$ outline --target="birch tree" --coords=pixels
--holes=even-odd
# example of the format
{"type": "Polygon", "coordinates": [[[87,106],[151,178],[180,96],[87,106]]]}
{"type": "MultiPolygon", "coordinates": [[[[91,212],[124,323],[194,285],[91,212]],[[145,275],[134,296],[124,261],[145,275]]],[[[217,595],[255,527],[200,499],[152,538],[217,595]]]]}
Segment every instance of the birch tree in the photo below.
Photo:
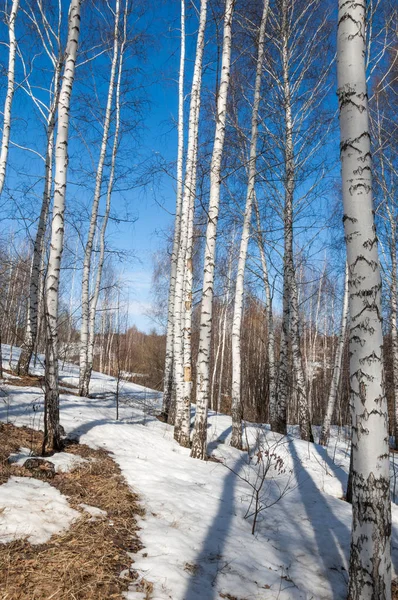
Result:
{"type": "Polygon", "coordinates": [[[373,213],[372,182],[372,162],[369,129],[368,102],[365,67],[366,23],[366,3],[352,0],[339,0],[337,53],[338,79],[338,94],[340,117],[340,149],[341,155],[345,233],[349,276],[350,314],[350,398],[352,418],[352,497],[353,513],[348,598],[352,600],[391,599],[391,557],[390,553],[391,515],[389,473],[389,454],[388,415],[384,384],[382,357],[383,339],[381,309],[381,283],[377,241],[373,213]]]}
{"type": "Polygon", "coordinates": [[[89,304],[89,326],[87,356],[87,378],[90,382],[93,365],[94,348],[95,338],[95,326],[98,300],[100,295],[102,276],[105,258],[105,237],[110,214],[112,194],[114,185],[117,153],[120,139],[121,95],[121,89],[123,69],[123,61],[127,40],[128,0],[126,0],[123,18],[123,35],[120,46],[115,89],[115,125],[114,136],[111,154],[110,172],[107,186],[105,211],[99,237],[99,255],[97,269],[95,274],[93,294],[89,304]]]}
{"type": "Polygon", "coordinates": [[[91,265],[94,241],[97,225],[99,203],[101,196],[104,168],[108,144],[112,113],[115,82],[119,51],[119,34],[120,0],[116,0],[115,4],[114,19],[113,50],[104,122],[102,138],[95,180],[95,185],[89,229],[85,249],[82,280],[82,317],[80,337],[80,361],[79,384],[79,396],[88,396],[91,371],[88,360],[89,348],[90,302],[90,285],[91,265]]]}
{"type": "MultiPolygon", "coordinates": [[[[181,0],[181,27],[180,50],[179,82],[178,85],[178,131],[177,154],[177,175],[176,208],[172,253],[171,258],[170,281],[168,304],[167,326],[166,339],[166,351],[163,394],[162,414],[163,418],[167,421],[169,417],[173,391],[174,350],[175,308],[175,299],[176,277],[178,254],[181,232],[181,210],[183,190],[184,137],[184,83],[185,61],[185,0],[181,0]]],[[[174,415],[172,421],[174,422],[174,415]]]]}
{"type": "Polygon", "coordinates": [[[329,393],[326,412],[321,430],[319,442],[321,445],[326,446],[329,440],[331,423],[336,403],[342,368],[343,357],[349,311],[348,270],[347,264],[346,263],[345,276],[344,295],[341,322],[340,333],[336,350],[332,378],[329,393]]]}
{"type": "Polygon", "coordinates": [[[176,390],[176,407],[174,437],[182,446],[190,447],[190,390],[186,384],[190,381],[190,373],[184,371],[184,330],[185,324],[183,303],[184,299],[184,287],[191,285],[187,277],[187,269],[192,270],[192,264],[189,237],[193,233],[189,223],[193,215],[196,181],[197,149],[198,128],[201,97],[202,69],[207,11],[207,0],[202,0],[200,7],[199,26],[197,39],[195,60],[191,91],[188,131],[188,139],[186,165],[183,195],[181,208],[180,235],[176,274],[175,290],[173,355],[174,365],[174,374],[176,390]]]}
{"type": "Polygon", "coordinates": [[[261,227],[261,219],[257,200],[256,197],[254,205],[256,217],[256,237],[260,255],[262,274],[265,292],[266,302],[267,323],[268,333],[268,368],[269,390],[269,423],[275,423],[276,401],[276,374],[275,351],[275,337],[271,288],[269,278],[268,267],[265,252],[265,242],[261,227]]]}
{"type": "Polygon", "coordinates": [[[212,311],[214,280],[216,242],[220,197],[221,164],[224,145],[226,123],[228,90],[230,79],[232,32],[232,22],[235,0],[226,0],[225,9],[220,83],[216,111],[216,124],[213,150],[210,169],[210,193],[205,244],[203,288],[201,304],[200,331],[197,365],[196,410],[191,457],[202,459],[206,458],[207,434],[207,414],[210,391],[210,351],[212,327],[212,311]]]}
{"type": "Polygon", "coordinates": [[[273,174],[265,188],[267,200],[281,220],[283,228],[283,255],[282,326],[279,357],[277,400],[271,423],[272,428],[282,434],[286,433],[288,403],[293,396],[291,386],[293,380],[302,437],[311,441],[312,435],[301,350],[301,330],[295,260],[295,249],[298,218],[304,219],[305,214],[309,216],[311,203],[319,193],[325,161],[329,158],[323,153],[322,143],[327,139],[330,121],[327,116],[325,102],[330,89],[329,32],[329,7],[318,0],[281,0],[275,4],[270,15],[270,44],[265,69],[269,93],[264,99],[264,110],[270,114],[263,124],[266,150],[262,155],[259,166],[270,170],[273,174]]]}
{"type": "MultiPolygon", "coordinates": [[[[398,205],[396,192],[398,185],[398,159],[397,146],[398,132],[395,123],[396,114],[394,101],[398,90],[398,74],[393,71],[397,70],[398,58],[398,52],[394,53],[390,60],[373,97],[370,101],[370,106],[374,109],[370,112],[372,137],[375,147],[374,153],[375,174],[374,181],[377,197],[379,202],[376,208],[376,215],[380,223],[379,236],[382,240],[381,244],[384,276],[384,280],[390,294],[390,314],[392,358],[392,385],[390,391],[394,405],[394,428],[395,448],[398,449],[398,296],[397,233],[398,205]]],[[[398,23],[393,30],[398,28],[398,23]]],[[[395,18],[398,20],[398,13],[395,18]]]]}
{"type": "Polygon", "coordinates": [[[10,13],[6,18],[8,27],[9,37],[9,54],[7,76],[7,89],[3,113],[3,125],[0,155],[0,198],[3,191],[6,172],[10,139],[11,123],[11,112],[13,99],[15,88],[15,62],[17,47],[17,42],[15,32],[15,23],[19,7],[19,0],[13,0],[10,13]]]}
{"type": "MultiPolygon", "coordinates": [[[[54,72],[48,113],[46,120],[46,136],[47,142],[44,160],[45,165],[44,184],[41,209],[34,243],[30,279],[30,289],[29,293],[27,327],[17,367],[18,375],[28,375],[30,363],[35,345],[38,329],[40,298],[43,292],[44,270],[45,239],[51,196],[53,180],[54,136],[60,89],[61,74],[64,60],[61,44],[62,13],[60,12],[58,20],[58,30],[54,33],[52,28],[48,29],[44,12],[40,11],[43,28],[47,29],[47,39],[43,46],[54,68],[54,72]]],[[[34,14],[30,13],[30,19],[37,30],[40,38],[44,41],[43,33],[39,23],[34,14]]],[[[39,109],[43,114],[43,109],[39,105],[39,109]]]]}
{"type": "Polygon", "coordinates": [[[289,389],[289,343],[291,344],[293,365],[299,412],[301,438],[313,441],[309,415],[309,411],[300,345],[298,301],[295,274],[293,248],[293,210],[296,170],[294,150],[293,130],[294,122],[292,111],[292,97],[290,69],[290,53],[289,44],[290,40],[289,5],[289,0],[282,0],[281,9],[281,30],[282,89],[283,93],[285,149],[284,180],[284,242],[283,287],[283,313],[279,365],[278,402],[274,422],[271,427],[282,434],[286,433],[286,411],[289,389]]]}
{"type": "Polygon", "coordinates": [[[71,96],[74,80],[77,51],[80,28],[80,8],[81,0],[71,0],[68,17],[68,33],[63,76],[59,99],[57,135],[55,153],[54,195],[51,230],[50,248],[47,271],[45,296],[46,328],[45,397],[43,453],[59,449],[61,445],[61,436],[59,420],[58,348],[58,313],[60,273],[64,239],[64,220],[67,180],[68,156],[68,137],[71,96]]]}
{"type": "Polygon", "coordinates": [[[258,116],[261,96],[261,88],[264,54],[265,32],[268,13],[269,1],[265,0],[263,4],[263,8],[258,37],[258,49],[253,103],[249,157],[249,169],[245,211],[240,245],[235,292],[232,331],[232,424],[231,446],[238,448],[242,448],[242,427],[243,409],[241,395],[241,335],[244,289],[244,276],[250,235],[252,211],[255,188],[257,161],[257,145],[259,120],[258,116]]]}

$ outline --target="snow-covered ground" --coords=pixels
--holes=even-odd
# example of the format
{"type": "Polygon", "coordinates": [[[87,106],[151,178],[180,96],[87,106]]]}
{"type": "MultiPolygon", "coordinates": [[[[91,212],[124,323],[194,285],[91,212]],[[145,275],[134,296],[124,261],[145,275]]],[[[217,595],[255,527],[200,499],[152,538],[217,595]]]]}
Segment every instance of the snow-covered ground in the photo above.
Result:
{"type": "MultiPolygon", "coordinates": [[[[273,434],[265,427],[247,426],[246,433],[250,448],[258,447],[252,459],[227,445],[231,429],[231,417],[210,413],[208,432],[209,446],[213,456],[223,462],[194,460],[189,457],[189,450],[179,447],[174,441],[171,427],[157,420],[155,415],[161,401],[161,394],[138,385],[124,382],[121,391],[120,420],[115,422],[114,379],[94,372],[91,387],[94,399],[80,398],[66,393],[61,395],[61,422],[67,434],[95,448],[104,448],[112,453],[128,482],[140,496],[147,513],[140,523],[144,549],[134,557],[134,568],[147,580],[154,584],[153,600],[217,600],[231,596],[240,600],[344,599],[346,591],[351,519],[351,506],[341,499],[346,484],[348,467],[348,441],[335,430],[328,450],[296,439],[296,428],[285,439],[273,434]],[[262,500],[268,507],[260,513],[255,535],[251,534],[253,518],[245,519],[253,494],[250,484],[255,484],[257,474],[266,460],[267,452],[271,459],[271,467],[262,491],[262,500]]],[[[41,427],[43,394],[39,388],[12,387],[11,382],[1,385],[0,420],[37,428],[41,427]]],[[[398,512],[393,504],[393,572],[398,572],[398,512]]],[[[61,380],[74,386],[78,381],[78,368],[68,364],[61,372],[61,380]]],[[[132,589],[128,596],[132,600],[143,596],[132,589]]],[[[7,346],[3,348],[3,364],[7,368],[7,346]]]]}
{"type": "Polygon", "coordinates": [[[0,486],[0,543],[6,543],[25,536],[31,544],[39,544],[47,542],[53,534],[58,534],[67,529],[72,522],[79,517],[80,513],[70,507],[65,497],[58,490],[47,483],[34,478],[16,477],[10,477],[6,483],[0,486]]]}

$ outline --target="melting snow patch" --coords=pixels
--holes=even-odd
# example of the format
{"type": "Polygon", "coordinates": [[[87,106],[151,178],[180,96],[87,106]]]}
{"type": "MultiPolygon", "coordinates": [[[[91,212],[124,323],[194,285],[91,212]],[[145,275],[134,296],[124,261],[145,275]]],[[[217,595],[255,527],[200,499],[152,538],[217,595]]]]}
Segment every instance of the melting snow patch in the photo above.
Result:
{"type": "MultiPolygon", "coordinates": [[[[56,472],[69,472],[80,464],[88,462],[87,460],[77,455],[70,454],[70,453],[61,452],[45,458],[53,464],[56,472]]],[[[28,458],[32,458],[31,451],[27,448],[20,448],[19,453],[11,454],[9,457],[9,462],[22,466],[28,458]]],[[[34,457],[38,459],[42,457],[34,457]]]]}
{"type": "Polygon", "coordinates": [[[47,483],[33,478],[11,477],[6,483],[0,486],[0,543],[8,543],[14,540],[26,537],[31,544],[38,544],[47,542],[51,536],[67,529],[73,521],[80,516],[78,512],[70,507],[66,498],[58,490],[47,483]]]}
{"type": "Polygon", "coordinates": [[[82,503],[78,505],[92,516],[91,520],[95,520],[95,518],[99,517],[103,517],[107,516],[107,512],[97,507],[92,506],[82,503]]]}

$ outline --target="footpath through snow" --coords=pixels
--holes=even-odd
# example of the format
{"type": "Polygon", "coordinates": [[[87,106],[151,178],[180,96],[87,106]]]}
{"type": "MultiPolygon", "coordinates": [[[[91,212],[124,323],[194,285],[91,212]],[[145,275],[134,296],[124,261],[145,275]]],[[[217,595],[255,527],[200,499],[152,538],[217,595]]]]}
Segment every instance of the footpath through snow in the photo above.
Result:
{"type": "MultiPolygon", "coordinates": [[[[140,523],[144,549],[134,557],[134,567],[142,577],[154,585],[153,600],[218,600],[224,598],[243,600],[343,600],[346,596],[351,519],[351,506],[340,499],[346,484],[348,465],[348,444],[343,435],[338,439],[336,430],[328,450],[296,439],[294,427],[290,436],[282,438],[259,426],[248,426],[246,432],[250,447],[258,449],[252,459],[227,445],[231,429],[231,417],[210,413],[208,433],[209,448],[216,461],[202,462],[189,458],[189,450],[180,447],[174,442],[172,428],[156,419],[155,415],[161,404],[161,393],[124,381],[121,387],[120,420],[115,422],[114,379],[103,374],[93,373],[91,389],[96,398],[88,399],[66,394],[61,395],[61,422],[67,434],[94,448],[103,448],[111,452],[129,484],[140,496],[146,514],[140,523]],[[253,517],[245,519],[254,492],[248,482],[253,484],[267,457],[271,455],[271,467],[262,491],[261,501],[269,507],[259,514],[255,535],[251,534],[253,517]]],[[[13,387],[10,380],[1,385],[0,420],[36,428],[41,428],[43,395],[38,387],[13,387]]],[[[393,577],[398,570],[398,512],[393,504],[393,577]]],[[[75,386],[78,381],[78,367],[67,364],[61,372],[61,381],[75,386]]],[[[7,369],[9,348],[3,345],[3,364],[7,369]]],[[[132,588],[127,597],[132,600],[143,597],[132,588]]]]}

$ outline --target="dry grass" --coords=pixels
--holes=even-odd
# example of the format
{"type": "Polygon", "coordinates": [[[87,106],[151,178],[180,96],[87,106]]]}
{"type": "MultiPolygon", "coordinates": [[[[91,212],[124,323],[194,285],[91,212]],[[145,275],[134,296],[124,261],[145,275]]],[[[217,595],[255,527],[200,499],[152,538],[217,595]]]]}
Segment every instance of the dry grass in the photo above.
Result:
{"type": "MultiPolygon", "coordinates": [[[[24,376],[18,376],[9,380],[5,379],[6,384],[18,387],[37,387],[44,391],[45,385],[45,380],[44,376],[32,375],[31,374],[24,376]]],[[[68,389],[68,395],[78,395],[77,390],[77,386],[70,383],[60,380],[59,384],[61,389],[62,388],[68,389]]],[[[8,369],[3,369],[4,374],[16,375],[15,372],[8,369]]]]}
{"type": "MultiPolygon", "coordinates": [[[[67,496],[71,506],[82,512],[82,516],[64,534],[53,536],[48,543],[34,546],[23,540],[7,544],[0,544],[0,597],[4,600],[99,600],[123,599],[123,593],[137,576],[131,568],[132,559],[128,553],[135,553],[142,547],[138,535],[136,516],[143,514],[136,495],[130,491],[118,467],[107,452],[74,443],[67,446],[66,451],[90,459],[69,473],[58,473],[48,482],[67,496]],[[107,516],[93,518],[79,507],[80,502],[97,507],[107,512],[107,516]],[[124,577],[119,576],[124,571],[124,577]]],[[[26,428],[16,428],[11,425],[0,424],[0,483],[6,481],[10,475],[32,476],[31,472],[24,468],[7,464],[7,456],[22,446],[38,451],[42,442],[42,434],[26,428]]],[[[150,597],[151,585],[144,582],[141,587],[150,597]]]]}
{"type": "MultiPolygon", "coordinates": [[[[39,376],[30,374],[25,376],[19,376],[6,381],[6,383],[13,386],[22,387],[28,387],[26,386],[34,387],[38,387],[44,389],[45,382],[44,380],[44,376],[39,376]]],[[[16,375],[16,373],[8,369],[3,369],[4,373],[12,375],[16,375]]]]}

